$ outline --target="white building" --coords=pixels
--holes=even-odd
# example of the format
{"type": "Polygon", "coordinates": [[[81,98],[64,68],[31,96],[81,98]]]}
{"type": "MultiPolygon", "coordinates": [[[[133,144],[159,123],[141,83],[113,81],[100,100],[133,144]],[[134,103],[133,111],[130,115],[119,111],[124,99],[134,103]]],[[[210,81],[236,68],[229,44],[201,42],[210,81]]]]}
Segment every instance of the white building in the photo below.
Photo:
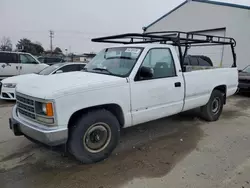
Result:
{"type": "MultiPolygon", "coordinates": [[[[236,40],[237,44],[236,48],[237,60],[237,64],[239,68],[243,68],[250,64],[250,6],[239,5],[205,0],[188,0],[183,3],[146,27],[143,28],[144,32],[165,31],[186,31],[184,32],[198,31],[202,34],[206,34],[224,36],[228,36],[232,37],[236,40]]],[[[216,66],[222,65],[223,66],[227,66],[232,63],[232,54],[229,47],[221,46],[214,47],[208,47],[204,51],[205,47],[197,49],[190,49],[190,54],[200,53],[202,51],[213,60],[216,66]]]]}

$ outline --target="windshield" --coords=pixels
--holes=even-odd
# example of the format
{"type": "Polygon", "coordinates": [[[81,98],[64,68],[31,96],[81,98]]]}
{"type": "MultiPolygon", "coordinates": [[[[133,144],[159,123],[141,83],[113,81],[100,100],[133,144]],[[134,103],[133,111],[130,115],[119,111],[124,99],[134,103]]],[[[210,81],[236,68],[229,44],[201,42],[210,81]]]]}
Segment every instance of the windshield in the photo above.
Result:
{"type": "Polygon", "coordinates": [[[49,66],[44,69],[37,74],[41,75],[49,75],[50,74],[60,67],[62,64],[55,64],[50,66],[49,66]]]}
{"type": "Polygon", "coordinates": [[[247,66],[244,70],[243,68],[243,72],[250,73],[250,66],[247,66]]]}
{"type": "Polygon", "coordinates": [[[142,48],[138,48],[130,47],[132,48],[124,47],[118,47],[116,48],[109,48],[105,49],[100,52],[85,66],[85,70],[89,72],[94,72],[98,73],[107,74],[123,77],[127,76],[132,70],[142,51],[142,48]]]}

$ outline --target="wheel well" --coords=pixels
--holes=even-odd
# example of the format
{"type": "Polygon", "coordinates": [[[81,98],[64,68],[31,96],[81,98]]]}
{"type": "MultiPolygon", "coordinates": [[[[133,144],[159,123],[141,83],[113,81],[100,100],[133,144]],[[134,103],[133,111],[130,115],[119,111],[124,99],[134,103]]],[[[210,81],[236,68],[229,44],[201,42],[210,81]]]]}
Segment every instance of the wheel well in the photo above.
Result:
{"type": "Polygon", "coordinates": [[[88,113],[86,112],[91,111],[99,109],[105,109],[111,112],[117,118],[122,128],[125,122],[124,116],[122,110],[120,106],[116,104],[106,104],[104,105],[100,105],[87,108],[86,108],[79,110],[72,114],[68,123],[68,127],[69,127],[73,126],[76,121],[83,115],[81,114],[88,113]]]}
{"type": "Polygon", "coordinates": [[[216,87],[215,86],[214,90],[218,90],[223,93],[224,100],[224,104],[226,104],[226,94],[227,90],[226,92],[227,88],[226,85],[221,85],[216,87]]]}

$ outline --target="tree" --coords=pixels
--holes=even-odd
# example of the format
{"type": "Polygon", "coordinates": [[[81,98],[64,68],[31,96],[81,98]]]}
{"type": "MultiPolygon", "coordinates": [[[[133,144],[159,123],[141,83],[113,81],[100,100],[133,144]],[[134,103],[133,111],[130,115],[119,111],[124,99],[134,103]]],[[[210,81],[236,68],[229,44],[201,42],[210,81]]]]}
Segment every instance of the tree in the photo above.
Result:
{"type": "Polygon", "coordinates": [[[19,51],[27,52],[32,54],[35,55],[39,55],[44,52],[44,48],[42,46],[39,42],[34,43],[30,40],[26,38],[24,38],[19,40],[16,46],[19,51]]]}
{"type": "Polygon", "coordinates": [[[16,46],[18,50],[25,52],[30,52],[28,53],[34,52],[34,49],[32,49],[32,45],[31,40],[30,40],[26,38],[22,38],[24,39],[20,39],[17,44],[16,46]]]}
{"type": "Polygon", "coordinates": [[[54,53],[57,54],[61,54],[62,52],[62,50],[58,47],[57,46],[54,50],[54,53]]]}
{"type": "Polygon", "coordinates": [[[12,45],[11,41],[9,37],[3,37],[0,44],[0,50],[5,51],[12,51],[12,45]]]}
{"type": "Polygon", "coordinates": [[[42,43],[38,41],[34,42],[34,44],[38,44],[38,45],[42,46],[42,43]]]}
{"type": "Polygon", "coordinates": [[[43,49],[42,45],[35,43],[33,44],[36,51],[36,55],[42,54],[44,51],[44,47],[43,49]]]}

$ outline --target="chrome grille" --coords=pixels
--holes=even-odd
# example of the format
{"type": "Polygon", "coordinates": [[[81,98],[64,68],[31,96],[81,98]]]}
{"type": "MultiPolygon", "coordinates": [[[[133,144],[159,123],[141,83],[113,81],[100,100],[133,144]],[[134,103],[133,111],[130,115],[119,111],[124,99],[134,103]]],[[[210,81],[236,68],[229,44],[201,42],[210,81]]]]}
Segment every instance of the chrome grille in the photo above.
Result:
{"type": "Polygon", "coordinates": [[[34,106],[34,101],[30,99],[24,97],[17,94],[16,99],[16,100],[25,104],[34,106]]]}
{"type": "Polygon", "coordinates": [[[32,119],[36,119],[35,112],[35,104],[34,100],[29,99],[23,96],[20,96],[18,93],[16,96],[16,102],[18,111],[20,114],[32,119]]]}
{"type": "Polygon", "coordinates": [[[32,114],[19,108],[18,110],[20,114],[24,115],[32,119],[36,119],[35,114],[32,114]]]}
{"type": "Polygon", "coordinates": [[[30,112],[35,113],[34,107],[26,105],[18,101],[17,103],[17,107],[26,111],[30,112]]]}

